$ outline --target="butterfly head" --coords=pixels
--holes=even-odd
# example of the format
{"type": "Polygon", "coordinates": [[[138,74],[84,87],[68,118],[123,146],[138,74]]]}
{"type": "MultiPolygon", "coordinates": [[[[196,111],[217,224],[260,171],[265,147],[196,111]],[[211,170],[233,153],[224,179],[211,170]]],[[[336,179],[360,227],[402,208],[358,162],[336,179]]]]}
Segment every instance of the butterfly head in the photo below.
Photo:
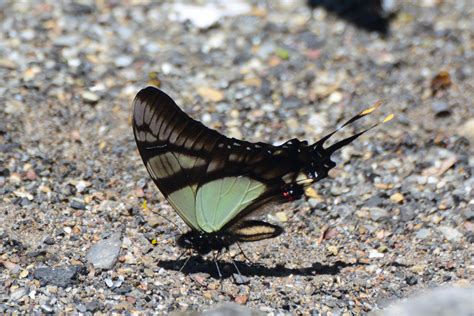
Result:
{"type": "Polygon", "coordinates": [[[329,171],[336,166],[335,162],[331,160],[331,156],[332,152],[328,152],[323,146],[317,144],[313,145],[312,158],[309,171],[308,172],[308,177],[312,179],[314,182],[318,181],[327,177],[329,171]]]}

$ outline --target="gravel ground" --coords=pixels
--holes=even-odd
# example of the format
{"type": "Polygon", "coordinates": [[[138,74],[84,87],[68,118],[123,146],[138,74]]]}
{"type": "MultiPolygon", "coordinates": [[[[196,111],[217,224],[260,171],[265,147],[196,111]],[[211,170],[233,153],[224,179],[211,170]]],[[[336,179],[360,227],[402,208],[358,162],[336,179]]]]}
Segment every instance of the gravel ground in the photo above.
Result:
{"type": "MultiPolygon", "coordinates": [[[[301,1],[236,2],[224,8],[196,1],[200,11],[174,1],[97,1],[0,1],[0,237],[0,312],[161,312],[209,309],[221,302],[242,304],[265,313],[306,313],[361,314],[385,307],[392,302],[438,286],[465,287],[473,285],[474,201],[473,197],[474,137],[474,7],[469,0],[424,0],[399,2],[387,36],[362,30],[317,6],[312,13],[301,1]],[[131,101],[138,90],[150,84],[159,85],[189,114],[227,135],[249,140],[279,143],[294,137],[315,140],[381,98],[386,104],[374,115],[355,127],[361,128],[393,112],[397,118],[363,137],[337,155],[338,165],[329,179],[313,186],[303,201],[276,207],[269,220],[283,224],[286,232],[277,238],[243,245],[244,252],[255,264],[248,264],[235,248],[219,261],[225,279],[219,280],[211,258],[192,257],[182,272],[178,272],[185,259],[173,241],[178,229],[155,213],[161,214],[186,229],[149,178],[137,152],[130,125],[131,101]],[[235,275],[230,257],[234,255],[242,276],[235,275]],[[217,19],[202,19],[213,11],[217,19]]],[[[347,136],[353,131],[350,127],[337,137],[347,136]]]]}

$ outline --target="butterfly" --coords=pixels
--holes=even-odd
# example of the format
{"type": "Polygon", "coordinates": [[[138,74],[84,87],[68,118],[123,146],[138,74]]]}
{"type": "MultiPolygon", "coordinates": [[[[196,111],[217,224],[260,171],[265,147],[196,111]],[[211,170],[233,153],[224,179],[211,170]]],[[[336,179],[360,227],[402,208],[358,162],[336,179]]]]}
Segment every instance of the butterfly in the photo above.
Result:
{"type": "MultiPolygon", "coordinates": [[[[156,185],[172,207],[189,227],[190,231],[181,235],[177,240],[178,247],[193,249],[203,255],[215,250],[220,251],[237,242],[251,242],[276,237],[284,231],[280,226],[258,220],[248,219],[264,206],[272,202],[288,202],[301,198],[306,187],[328,176],[328,171],[337,165],[330,159],[332,154],[378,124],[371,127],[327,147],[323,146],[326,141],[341,128],[367,115],[378,107],[380,103],[356,115],[334,131],[313,144],[293,138],[278,146],[261,142],[254,143],[227,137],[215,130],[209,128],[185,114],[167,94],[154,87],[148,87],[141,90],[136,96],[133,102],[133,131],[139,153],[148,172],[156,185]]],[[[383,122],[389,121],[393,114],[385,118],[383,122]]]]}

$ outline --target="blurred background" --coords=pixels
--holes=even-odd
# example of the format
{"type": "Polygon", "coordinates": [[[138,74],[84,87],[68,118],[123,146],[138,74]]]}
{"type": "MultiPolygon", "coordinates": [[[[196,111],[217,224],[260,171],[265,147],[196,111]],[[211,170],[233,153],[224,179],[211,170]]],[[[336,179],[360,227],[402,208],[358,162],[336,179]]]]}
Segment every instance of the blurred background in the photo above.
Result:
{"type": "MultiPolygon", "coordinates": [[[[474,7],[469,0],[365,1],[284,0],[272,1],[147,1],[143,0],[51,1],[0,1],[0,289],[0,312],[142,312],[205,309],[223,301],[242,304],[263,312],[328,312],[345,315],[367,313],[429,287],[472,287],[473,196],[474,92],[473,85],[474,7]],[[287,233],[274,240],[245,245],[243,250],[259,265],[247,267],[243,259],[238,263],[248,280],[238,285],[233,278],[215,279],[212,262],[194,258],[187,273],[178,272],[181,261],[175,261],[180,252],[174,245],[175,228],[153,213],[158,212],[185,228],[150,180],[137,153],[130,124],[131,102],[138,91],[149,84],[162,88],[191,116],[229,136],[278,144],[295,137],[313,142],[377,100],[385,100],[382,108],[364,122],[340,132],[341,138],[394,112],[397,118],[358,140],[336,157],[339,165],[329,179],[312,187],[302,201],[281,207],[269,219],[282,223],[287,233]],[[110,236],[118,241],[103,247],[113,255],[109,267],[101,269],[86,255],[91,245],[110,236]],[[157,247],[149,242],[158,239],[157,247]]],[[[473,307],[462,303],[463,294],[452,292],[462,301],[449,306],[473,307]]]]}

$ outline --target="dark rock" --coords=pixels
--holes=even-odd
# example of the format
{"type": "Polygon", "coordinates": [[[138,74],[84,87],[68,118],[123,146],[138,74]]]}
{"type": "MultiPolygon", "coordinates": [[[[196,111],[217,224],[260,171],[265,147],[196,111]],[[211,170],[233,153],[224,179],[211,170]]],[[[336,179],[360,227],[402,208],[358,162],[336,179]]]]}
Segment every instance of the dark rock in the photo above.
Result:
{"type": "Polygon", "coordinates": [[[449,106],[446,102],[438,100],[437,100],[433,102],[432,107],[433,111],[434,111],[436,116],[439,117],[443,117],[448,116],[451,114],[449,106]]]}
{"type": "Polygon", "coordinates": [[[75,198],[70,201],[70,206],[75,209],[84,210],[86,209],[86,205],[85,204],[82,200],[76,199],[75,198]]]}
{"type": "Polygon", "coordinates": [[[409,285],[414,285],[418,283],[418,281],[416,277],[414,276],[408,276],[405,278],[405,282],[409,285]]]}
{"type": "Polygon", "coordinates": [[[78,273],[85,267],[81,266],[71,266],[73,267],[61,268],[41,267],[36,269],[33,274],[35,279],[39,280],[42,286],[49,285],[53,285],[64,288],[71,286],[77,282],[78,273]]]}
{"type": "Polygon", "coordinates": [[[47,251],[43,249],[38,249],[40,250],[36,250],[28,253],[27,256],[32,257],[36,257],[45,256],[47,253],[47,251]]]}
{"type": "Polygon", "coordinates": [[[73,16],[80,15],[87,15],[92,13],[95,11],[95,7],[91,5],[88,5],[77,2],[70,2],[63,8],[64,12],[68,14],[73,16]]]}
{"type": "Polygon", "coordinates": [[[131,292],[133,289],[134,288],[127,284],[124,285],[119,287],[117,287],[113,288],[113,292],[114,292],[120,295],[124,295],[131,292]]]}
{"type": "Polygon", "coordinates": [[[47,245],[51,245],[55,244],[55,243],[54,239],[50,236],[48,236],[44,239],[43,243],[47,245]]]}

